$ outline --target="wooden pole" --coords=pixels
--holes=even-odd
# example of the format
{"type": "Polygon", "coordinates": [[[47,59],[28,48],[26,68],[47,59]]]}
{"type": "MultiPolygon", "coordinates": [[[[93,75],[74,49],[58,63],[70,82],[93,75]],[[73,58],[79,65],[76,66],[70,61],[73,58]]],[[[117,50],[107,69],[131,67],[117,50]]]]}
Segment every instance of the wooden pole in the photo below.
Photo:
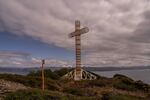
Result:
{"type": "Polygon", "coordinates": [[[43,92],[45,88],[44,77],[44,68],[45,60],[42,60],[42,88],[43,92]]]}

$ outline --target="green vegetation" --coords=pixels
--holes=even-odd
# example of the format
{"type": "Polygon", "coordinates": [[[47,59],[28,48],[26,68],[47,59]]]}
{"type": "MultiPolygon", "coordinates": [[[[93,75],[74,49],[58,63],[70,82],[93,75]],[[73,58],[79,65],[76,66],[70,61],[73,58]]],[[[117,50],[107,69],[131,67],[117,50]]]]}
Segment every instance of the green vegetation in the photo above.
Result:
{"type": "Polygon", "coordinates": [[[96,97],[88,97],[82,96],[84,97],[79,96],[75,96],[67,94],[61,93],[62,92],[52,91],[44,91],[37,89],[30,89],[28,90],[19,90],[13,93],[7,95],[4,99],[5,100],[95,100],[96,97]]]}
{"type": "Polygon", "coordinates": [[[145,98],[134,96],[126,95],[111,93],[107,93],[103,94],[100,96],[79,96],[67,94],[55,91],[44,91],[37,89],[30,89],[26,90],[19,90],[13,93],[8,94],[4,99],[5,100],[149,100],[149,98],[145,98]]]}
{"type": "Polygon", "coordinates": [[[72,69],[68,69],[64,68],[63,69],[54,71],[54,72],[50,70],[49,69],[45,70],[45,91],[40,90],[41,86],[41,71],[32,72],[27,75],[28,76],[16,75],[4,74],[0,74],[0,79],[2,79],[16,82],[21,83],[28,87],[30,87],[30,89],[24,90],[19,90],[15,92],[8,94],[5,98],[5,100],[149,100],[150,94],[150,85],[146,84],[141,81],[135,81],[123,75],[116,74],[113,78],[107,78],[99,76],[97,80],[90,81],[90,80],[75,81],[73,80],[67,80],[60,78],[72,69]],[[141,95],[137,94],[139,93],[143,95],[141,95]]]}
{"type": "Polygon", "coordinates": [[[148,98],[144,98],[133,96],[125,95],[119,94],[107,93],[108,94],[103,94],[102,99],[103,100],[148,100],[148,98]]]}
{"type": "MultiPolygon", "coordinates": [[[[68,72],[72,70],[73,69],[63,68],[62,69],[54,71],[54,72],[49,69],[44,70],[45,76],[46,78],[50,78],[51,79],[56,80],[60,79],[63,75],[67,74],[68,72]]],[[[32,77],[36,76],[39,76],[40,77],[41,75],[41,71],[34,71],[30,73],[26,76],[34,76],[32,77]]]]}
{"type": "Polygon", "coordinates": [[[114,81],[114,82],[113,86],[118,89],[121,89],[131,91],[139,91],[137,90],[141,91],[148,92],[150,88],[150,86],[149,85],[144,83],[141,81],[135,81],[123,75],[116,74],[113,79],[114,81]]]}
{"type": "MultiPolygon", "coordinates": [[[[26,76],[18,75],[4,74],[0,74],[0,79],[4,79],[10,81],[17,82],[25,85],[26,86],[34,88],[41,88],[41,83],[42,85],[41,81],[41,77],[36,76],[32,77],[34,76],[26,76]]],[[[57,81],[55,81],[49,78],[45,78],[45,87],[50,90],[59,90],[59,86],[57,85],[57,81]]]]}
{"type": "Polygon", "coordinates": [[[65,100],[65,98],[63,94],[58,92],[46,91],[42,91],[38,89],[31,89],[27,90],[20,90],[16,92],[10,94],[6,96],[7,97],[3,100],[65,100]]]}
{"type": "Polygon", "coordinates": [[[83,96],[84,95],[84,91],[78,88],[75,88],[71,87],[69,88],[65,88],[63,91],[63,92],[75,95],[79,96],[83,96]]]}

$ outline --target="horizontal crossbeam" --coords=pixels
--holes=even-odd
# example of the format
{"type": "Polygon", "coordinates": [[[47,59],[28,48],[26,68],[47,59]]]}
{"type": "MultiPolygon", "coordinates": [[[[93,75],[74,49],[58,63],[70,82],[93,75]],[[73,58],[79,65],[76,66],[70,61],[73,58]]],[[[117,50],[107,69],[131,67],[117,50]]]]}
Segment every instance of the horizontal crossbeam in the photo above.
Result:
{"type": "Polygon", "coordinates": [[[83,34],[87,33],[89,30],[89,29],[90,28],[87,27],[83,28],[69,34],[69,36],[70,38],[83,34]]]}

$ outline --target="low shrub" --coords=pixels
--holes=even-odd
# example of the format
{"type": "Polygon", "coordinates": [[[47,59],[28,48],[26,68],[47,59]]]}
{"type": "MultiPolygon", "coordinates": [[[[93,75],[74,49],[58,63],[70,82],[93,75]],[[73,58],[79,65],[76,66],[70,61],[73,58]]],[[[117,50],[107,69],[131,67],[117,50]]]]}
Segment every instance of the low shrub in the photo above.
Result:
{"type": "Polygon", "coordinates": [[[62,69],[54,71],[54,73],[58,75],[60,77],[64,76],[66,74],[72,70],[74,70],[72,68],[68,69],[70,68],[62,68],[62,69]]]}
{"type": "Polygon", "coordinates": [[[90,85],[99,87],[110,86],[112,83],[111,79],[105,78],[100,78],[98,79],[93,81],[89,81],[89,83],[90,85]]]}
{"type": "Polygon", "coordinates": [[[96,97],[80,96],[74,96],[69,94],[65,94],[60,92],[54,91],[44,91],[37,89],[30,89],[28,90],[19,90],[13,93],[11,93],[7,95],[6,96],[4,99],[5,100],[100,100],[100,97],[96,97]]]}
{"type": "Polygon", "coordinates": [[[42,91],[38,89],[32,89],[28,90],[19,90],[13,93],[7,95],[4,99],[5,100],[65,100],[63,99],[67,100],[64,98],[66,98],[62,93],[56,92],[46,91],[42,91]]]}
{"type": "MultiPolygon", "coordinates": [[[[41,82],[41,77],[35,76],[26,76],[18,75],[4,74],[0,74],[0,79],[4,79],[10,81],[17,82],[25,85],[26,86],[34,88],[41,88],[42,80],[41,82]]],[[[51,80],[53,79],[45,78],[45,88],[46,88],[50,90],[59,90],[59,85],[58,87],[57,81],[51,80]]]]}
{"type": "MultiPolygon", "coordinates": [[[[45,69],[44,72],[45,79],[46,78],[48,78],[56,80],[60,78],[60,76],[53,72],[49,69],[45,69]]],[[[27,76],[34,76],[32,77],[37,76],[41,77],[41,71],[39,69],[38,71],[34,71],[30,72],[27,76]]]]}
{"type": "Polygon", "coordinates": [[[121,89],[130,91],[134,91],[138,90],[135,85],[135,82],[131,79],[123,75],[116,74],[115,76],[114,74],[113,81],[113,87],[118,88],[116,89],[121,89]]]}
{"type": "Polygon", "coordinates": [[[119,94],[108,93],[104,93],[106,94],[103,94],[101,100],[146,100],[146,98],[144,98],[132,96],[119,94]]]}
{"type": "Polygon", "coordinates": [[[77,88],[69,87],[68,88],[64,88],[63,91],[63,92],[68,93],[73,95],[82,96],[84,95],[84,93],[81,89],[77,88]]]}
{"type": "Polygon", "coordinates": [[[149,85],[144,83],[141,81],[135,81],[130,78],[127,77],[123,75],[116,74],[113,79],[113,86],[118,89],[121,89],[131,91],[138,91],[136,90],[140,91],[149,92],[150,90],[150,86],[149,85]]]}

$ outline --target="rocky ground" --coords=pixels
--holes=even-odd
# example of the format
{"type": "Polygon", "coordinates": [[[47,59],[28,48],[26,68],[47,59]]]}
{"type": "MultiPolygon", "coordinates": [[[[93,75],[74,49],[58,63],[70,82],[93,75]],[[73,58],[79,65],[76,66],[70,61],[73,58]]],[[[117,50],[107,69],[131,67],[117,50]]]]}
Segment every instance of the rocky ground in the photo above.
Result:
{"type": "Polygon", "coordinates": [[[27,89],[27,87],[19,83],[15,83],[15,82],[8,81],[1,79],[0,80],[0,100],[2,100],[2,96],[3,97],[8,93],[10,93],[16,91],[20,89],[27,89]]]}

